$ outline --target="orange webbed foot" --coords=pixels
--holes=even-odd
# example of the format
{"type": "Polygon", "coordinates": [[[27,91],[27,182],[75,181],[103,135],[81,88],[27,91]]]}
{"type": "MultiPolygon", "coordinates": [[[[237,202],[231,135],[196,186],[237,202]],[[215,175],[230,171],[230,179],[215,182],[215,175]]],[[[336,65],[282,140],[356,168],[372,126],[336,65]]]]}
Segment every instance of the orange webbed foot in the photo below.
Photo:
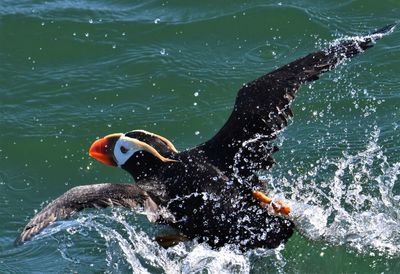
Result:
{"type": "Polygon", "coordinates": [[[291,210],[291,208],[284,202],[280,200],[273,201],[273,199],[269,197],[262,192],[258,191],[253,191],[252,195],[253,195],[254,198],[260,202],[261,206],[271,205],[275,213],[280,214],[286,215],[290,214],[291,210]]]}

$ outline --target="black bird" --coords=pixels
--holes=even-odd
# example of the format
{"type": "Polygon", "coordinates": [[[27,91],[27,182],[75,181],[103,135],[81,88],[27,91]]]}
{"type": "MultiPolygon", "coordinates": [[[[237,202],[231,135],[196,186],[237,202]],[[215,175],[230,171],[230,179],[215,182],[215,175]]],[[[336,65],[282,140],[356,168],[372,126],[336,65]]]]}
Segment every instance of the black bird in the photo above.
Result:
{"type": "Polygon", "coordinates": [[[112,134],[94,142],[89,151],[90,156],[108,165],[121,167],[132,175],[137,184],[100,184],[74,187],[52,202],[32,218],[23,230],[16,242],[23,243],[58,219],[67,218],[85,208],[101,208],[111,206],[122,206],[130,208],[142,208],[151,221],[168,224],[177,231],[176,235],[167,235],[156,237],[157,241],[164,246],[170,246],[180,241],[197,238],[201,242],[206,242],[213,247],[218,247],[228,244],[233,244],[244,250],[257,247],[273,248],[286,241],[293,233],[294,225],[286,216],[291,210],[281,202],[272,202],[276,214],[272,214],[259,205],[272,201],[260,191],[263,185],[258,180],[255,172],[268,169],[275,163],[271,155],[278,149],[270,143],[293,115],[289,106],[301,84],[319,79],[319,75],[334,68],[348,58],[352,57],[371,47],[374,42],[395,29],[394,23],[365,36],[339,40],[324,50],[315,52],[281,67],[245,85],[239,90],[232,113],[226,123],[214,137],[198,146],[179,153],[170,141],[163,137],[143,130],[136,130],[123,134],[112,134]]]}

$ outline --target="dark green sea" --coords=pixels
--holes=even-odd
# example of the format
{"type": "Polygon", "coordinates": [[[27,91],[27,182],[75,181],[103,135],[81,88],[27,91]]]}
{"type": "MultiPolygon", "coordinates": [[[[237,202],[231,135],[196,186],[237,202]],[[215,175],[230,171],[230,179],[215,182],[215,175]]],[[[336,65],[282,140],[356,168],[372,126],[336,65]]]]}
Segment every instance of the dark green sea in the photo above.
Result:
{"type": "Polygon", "coordinates": [[[58,222],[24,245],[14,247],[14,241],[28,220],[46,204],[74,186],[104,182],[126,183],[133,181],[124,171],[103,165],[88,156],[88,148],[95,139],[111,133],[143,129],[168,137],[180,151],[203,142],[214,135],[230,114],[237,91],[242,84],[342,37],[359,35],[398,21],[400,17],[400,2],[396,0],[373,1],[369,0],[327,1],[310,0],[286,1],[182,1],[0,0],[0,273],[366,273],[400,273],[400,29],[379,41],[373,48],[313,83],[303,86],[292,106],[294,117],[278,139],[280,150],[274,156],[277,162],[273,169],[264,173],[269,192],[290,202],[299,213],[298,230],[287,243],[274,250],[259,249],[243,253],[228,246],[216,251],[193,241],[165,250],[151,240],[164,227],[149,223],[144,215],[123,209],[89,210],[77,214],[70,220],[58,222]]]}

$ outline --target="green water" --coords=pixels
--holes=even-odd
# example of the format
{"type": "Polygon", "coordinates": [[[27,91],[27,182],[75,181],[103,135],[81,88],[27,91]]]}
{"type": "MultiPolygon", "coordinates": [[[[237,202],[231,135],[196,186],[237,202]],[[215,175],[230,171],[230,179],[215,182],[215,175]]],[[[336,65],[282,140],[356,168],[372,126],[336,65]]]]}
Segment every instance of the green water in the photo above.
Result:
{"type": "Polygon", "coordinates": [[[50,201],[73,186],[102,182],[131,182],[130,178],[121,170],[111,168],[94,161],[87,154],[88,147],[98,137],[115,132],[125,132],[132,129],[145,129],[166,136],[181,150],[207,140],[221,127],[230,113],[236,92],[241,85],[285,63],[319,48],[327,42],[344,35],[357,35],[399,20],[400,1],[278,1],[69,1],[0,0],[0,273],[97,273],[188,272],[315,273],[398,273],[400,269],[400,142],[398,137],[400,128],[400,29],[382,40],[371,50],[310,86],[303,87],[293,105],[294,119],[279,140],[281,150],[274,156],[279,163],[267,175],[270,189],[290,200],[320,208],[328,222],[323,228],[324,232],[313,237],[306,226],[278,250],[243,254],[226,249],[216,251],[192,243],[166,251],[153,244],[150,239],[159,228],[149,225],[145,217],[122,210],[88,211],[45,232],[42,236],[22,246],[14,247],[13,242],[26,222],[46,201],[50,201]]]}

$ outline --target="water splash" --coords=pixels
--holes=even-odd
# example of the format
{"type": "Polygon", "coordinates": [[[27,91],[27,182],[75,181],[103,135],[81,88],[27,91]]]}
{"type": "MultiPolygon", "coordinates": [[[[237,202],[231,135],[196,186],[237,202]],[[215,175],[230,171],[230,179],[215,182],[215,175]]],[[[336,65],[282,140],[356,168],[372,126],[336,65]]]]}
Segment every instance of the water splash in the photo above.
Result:
{"type": "MultiPolygon", "coordinates": [[[[200,273],[205,271],[208,273],[250,273],[250,252],[247,254],[243,254],[232,246],[226,246],[218,250],[213,250],[206,244],[200,244],[194,241],[185,243],[181,243],[176,246],[166,249],[162,248],[158,243],[153,240],[149,232],[143,230],[139,227],[126,219],[129,212],[117,209],[112,211],[111,215],[100,213],[101,214],[82,213],[78,219],[70,221],[62,222],[46,230],[36,238],[36,240],[46,238],[59,232],[66,229],[70,235],[78,234],[87,238],[88,234],[87,231],[95,231],[105,240],[107,273],[124,273],[128,270],[138,273],[200,273]],[[116,223],[118,228],[114,227],[116,223]]],[[[64,237],[59,242],[59,250],[64,259],[79,265],[80,261],[72,255],[68,254],[70,250],[74,248],[73,240],[64,237]]],[[[276,256],[279,252],[279,250],[267,250],[261,254],[264,256],[276,256]]]]}
{"type": "Polygon", "coordinates": [[[337,245],[348,245],[363,253],[368,252],[376,252],[383,255],[400,255],[400,209],[399,204],[400,196],[394,194],[395,186],[400,174],[400,162],[390,163],[379,145],[380,130],[376,125],[370,134],[368,142],[364,149],[354,154],[343,152],[342,158],[336,159],[324,158],[311,168],[300,175],[288,177],[282,175],[278,178],[271,175],[264,176],[264,180],[270,183],[269,189],[277,193],[271,194],[281,198],[290,197],[290,205],[293,209],[292,218],[303,235],[314,240],[321,240],[337,245]],[[280,186],[275,189],[275,184],[280,186]]]}

